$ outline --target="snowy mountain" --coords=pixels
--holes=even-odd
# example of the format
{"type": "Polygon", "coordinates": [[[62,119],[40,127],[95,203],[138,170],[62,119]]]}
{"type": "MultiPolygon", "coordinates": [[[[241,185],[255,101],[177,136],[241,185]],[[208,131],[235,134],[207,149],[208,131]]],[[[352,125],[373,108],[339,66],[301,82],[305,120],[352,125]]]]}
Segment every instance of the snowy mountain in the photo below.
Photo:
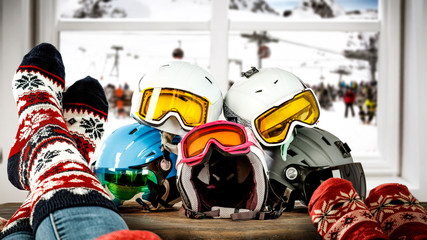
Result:
{"type": "Polygon", "coordinates": [[[278,15],[280,14],[274,10],[266,1],[262,0],[230,0],[229,8],[233,10],[237,10],[250,11],[254,13],[264,13],[278,15]]]}
{"type": "Polygon", "coordinates": [[[301,0],[300,4],[295,7],[291,10],[285,10],[282,15],[287,18],[304,19],[325,19],[329,18],[342,19],[376,19],[378,14],[377,10],[369,9],[354,10],[347,13],[338,3],[333,0],[301,0]]]}
{"type": "MultiPolygon", "coordinates": [[[[211,5],[213,0],[158,0],[154,1],[146,0],[83,0],[79,1],[73,0],[62,0],[60,3],[60,16],[63,18],[129,18],[172,19],[202,19],[209,18],[211,11],[211,5]]],[[[364,9],[354,10],[347,12],[334,0],[304,0],[296,1],[296,5],[290,10],[283,11],[277,8],[272,1],[260,0],[230,0],[229,5],[231,19],[244,19],[257,17],[274,18],[313,19],[329,18],[352,19],[373,19],[377,18],[377,10],[369,9],[364,9]]]]}

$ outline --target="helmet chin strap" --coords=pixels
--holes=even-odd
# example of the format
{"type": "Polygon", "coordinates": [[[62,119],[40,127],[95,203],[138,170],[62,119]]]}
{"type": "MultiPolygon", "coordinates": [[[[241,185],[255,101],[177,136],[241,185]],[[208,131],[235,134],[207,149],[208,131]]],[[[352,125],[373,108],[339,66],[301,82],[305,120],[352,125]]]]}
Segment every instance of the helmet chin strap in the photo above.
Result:
{"type": "Polygon", "coordinates": [[[178,145],[172,143],[172,141],[175,136],[176,135],[168,132],[162,131],[161,132],[161,140],[162,148],[167,150],[168,151],[173,153],[177,155],[178,153],[178,145]]]}
{"type": "MultiPolygon", "coordinates": [[[[287,151],[291,143],[294,139],[294,137],[297,133],[297,128],[293,128],[295,129],[290,133],[291,135],[288,141],[284,143],[281,149],[282,153],[287,151]]],[[[287,156],[286,154],[282,154],[282,157],[283,161],[286,161],[286,156],[287,156]]]]}

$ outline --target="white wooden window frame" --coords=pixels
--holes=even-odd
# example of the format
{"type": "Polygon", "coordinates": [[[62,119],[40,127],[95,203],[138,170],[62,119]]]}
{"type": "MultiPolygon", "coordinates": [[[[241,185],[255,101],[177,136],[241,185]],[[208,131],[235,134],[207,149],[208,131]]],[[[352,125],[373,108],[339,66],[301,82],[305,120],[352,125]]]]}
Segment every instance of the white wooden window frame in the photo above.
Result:
{"type": "Polygon", "coordinates": [[[228,1],[212,1],[212,14],[210,19],[195,21],[186,21],[182,20],[174,21],[122,19],[110,19],[106,20],[90,19],[58,19],[56,0],[38,0],[37,5],[38,17],[36,27],[36,43],[45,41],[53,43],[59,47],[59,32],[64,31],[206,31],[210,32],[210,70],[221,86],[223,93],[227,91],[228,61],[228,32],[233,31],[252,31],[256,30],[277,31],[345,31],[380,32],[378,69],[379,73],[378,90],[378,130],[379,148],[378,155],[357,157],[356,161],[361,161],[368,177],[368,188],[376,186],[377,181],[369,179],[380,179],[385,176],[389,179],[399,179],[401,172],[401,119],[400,87],[401,75],[401,0],[379,0],[379,20],[350,20],[346,21],[326,20],[296,20],[258,21],[254,20],[246,21],[231,21],[228,17],[228,1]]]}

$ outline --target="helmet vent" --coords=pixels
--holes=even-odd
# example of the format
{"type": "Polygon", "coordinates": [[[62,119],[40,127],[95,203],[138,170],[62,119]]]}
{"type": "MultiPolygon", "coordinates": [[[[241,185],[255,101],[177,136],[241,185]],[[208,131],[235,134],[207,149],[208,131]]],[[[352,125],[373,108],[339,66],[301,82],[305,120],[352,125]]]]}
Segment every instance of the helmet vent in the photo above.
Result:
{"type": "Polygon", "coordinates": [[[291,149],[288,149],[287,154],[291,156],[292,157],[296,156],[298,154],[291,149]]]}
{"type": "Polygon", "coordinates": [[[255,93],[259,93],[262,92],[262,89],[255,91],[255,93]]]}
{"type": "Polygon", "coordinates": [[[206,81],[207,79],[212,85],[212,82],[209,78],[205,76],[206,81]]]}
{"type": "Polygon", "coordinates": [[[311,166],[304,160],[302,160],[301,163],[306,165],[309,166],[311,166]]]}
{"type": "Polygon", "coordinates": [[[134,134],[137,130],[137,128],[134,128],[130,133],[129,131],[129,135],[130,135],[134,134]]]}
{"type": "Polygon", "coordinates": [[[322,135],[322,139],[327,145],[331,146],[331,143],[323,136],[322,135]]]}
{"type": "Polygon", "coordinates": [[[156,152],[152,151],[145,157],[148,157],[154,155],[156,154],[154,153],[156,152]]]}
{"type": "Polygon", "coordinates": [[[273,84],[275,84],[279,81],[277,80],[273,82],[275,83],[273,84]]]}

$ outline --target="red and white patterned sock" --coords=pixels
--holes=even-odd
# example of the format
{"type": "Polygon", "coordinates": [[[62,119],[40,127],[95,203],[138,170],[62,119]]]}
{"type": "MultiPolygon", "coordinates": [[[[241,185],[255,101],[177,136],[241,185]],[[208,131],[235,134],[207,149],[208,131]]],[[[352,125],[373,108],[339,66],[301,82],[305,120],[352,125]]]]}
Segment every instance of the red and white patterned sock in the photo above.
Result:
{"type": "Polygon", "coordinates": [[[77,144],[78,149],[88,162],[89,163],[91,161],[97,145],[100,141],[104,133],[104,129],[107,121],[108,113],[108,104],[104,90],[97,80],[89,76],[76,82],[67,89],[63,96],[63,112],[66,123],[71,135],[77,144]]]}
{"type": "Polygon", "coordinates": [[[338,178],[330,178],[321,184],[312,195],[308,208],[312,221],[315,225],[320,235],[325,239],[362,239],[366,240],[373,239],[389,239],[381,230],[379,225],[370,213],[367,207],[357,193],[350,182],[346,180],[338,178]]]}
{"type": "Polygon", "coordinates": [[[23,231],[32,233],[32,229],[29,222],[31,211],[30,206],[31,208],[31,194],[28,195],[26,199],[20,207],[8,221],[2,230],[0,234],[0,239],[1,239],[6,236],[15,232],[21,232],[23,231]]]}
{"type": "Polygon", "coordinates": [[[383,184],[371,190],[369,195],[365,202],[373,216],[380,224],[383,231],[392,239],[397,239],[416,240],[427,239],[427,210],[422,207],[418,201],[409,191],[405,185],[394,183],[386,183],[388,184],[383,184]]]}
{"type": "Polygon", "coordinates": [[[62,93],[65,85],[64,78],[64,69],[61,56],[52,45],[42,44],[32,49],[24,58],[15,75],[13,80],[12,87],[13,93],[18,107],[19,125],[14,144],[10,151],[8,162],[8,176],[11,183],[20,189],[30,190],[30,186],[29,177],[33,163],[27,160],[30,156],[28,150],[35,141],[30,141],[37,131],[45,128],[45,126],[64,126],[62,115],[62,93]]]}
{"type": "MultiPolygon", "coordinates": [[[[97,145],[101,139],[104,131],[104,127],[107,120],[108,112],[108,104],[105,97],[104,91],[98,81],[87,76],[86,78],[78,81],[68,88],[67,92],[63,93],[63,112],[66,123],[71,135],[76,142],[79,151],[89,163],[97,145]]],[[[11,218],[7,222],[0,236],[0,240],[4,236],[20,231],[33,232],[29,222],[31,211],[31,196],[30,194],[24,202],[11,218]]]]}
{"type": "Polygon", "coordinates": [[[13,93],[18,107],[19,119],[19,125],[15,142],[10,152],[8,163],[8,173],[10,181],[19,188],[31,191],[31,212],[30,223],[34,232],[42,219],[55,210],[74,206],[89,205],[100,206],[116,210],[114,205],[93,173],[89,168],[86,160],[79,152],[75,142],[68,130],[62,114],[62,94],[64,87],[62,58],[54,46],[47,44],[40,44],[31,50],[24,58],[14,77],[13,86],[13,93]]]}

